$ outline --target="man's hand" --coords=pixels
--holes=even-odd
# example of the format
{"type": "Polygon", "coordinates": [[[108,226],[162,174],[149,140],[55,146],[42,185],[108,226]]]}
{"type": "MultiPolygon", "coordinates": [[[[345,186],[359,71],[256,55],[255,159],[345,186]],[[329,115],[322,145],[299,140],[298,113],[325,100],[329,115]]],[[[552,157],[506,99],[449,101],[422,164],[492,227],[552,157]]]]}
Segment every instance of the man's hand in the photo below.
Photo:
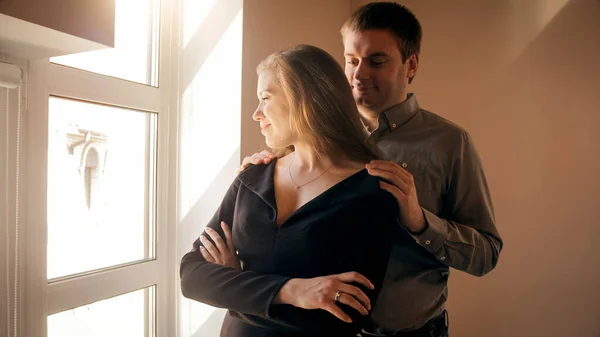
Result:
{"type": "Polygon", "coordinates": [[[245,157],[243,160],[241,167],[238,169],[237,174],[241,173],[244,170],[250,165],[268,164],[271,160],[275,158],[275,156],[271,153],[266,150],[264,150],[259,153],[256,153],[249,157],[245,157]]]}
{"type": "Polygon", "coordinates": [[[338,290],[341,294],[339,297],[339,302],[350,306],[366,316],[371,308],[370,301],[366,294],[356,286],[350,285],[350,283],[355,282],[359,283],[370,289],[375,289],[369,280],[360,274],[355,272],[348,272],[340,274],[308,279],[292,279],[286,282],[274,299],[274,304],[289,304],[299,308],[308,309],[321,309],[329,312],[341,320],[351,324],[351,318],[338,306],[335,300],[338,290]]]}
{"type": "Polygon", "coordinates": [[[412,175],[407,171],[394,162],[375,160],[366,165],[369,174],[382,178],[391,183],[380,182],[381,188],[392,194],[397,200],[399,204],[402,222],[412,233],[419,233],[425,230],[427,226],[423,212],[419,204],[416,189],[412,175]]]}
{"type": "Polygon", "coordinates": [[[200,236],[200,240],[205,247],[200,246],[200,252],[206,261],[220,265],[229,267],[240,270],[241,268],[238,256],[232,242],[232,236],[229,227],[225,222],[221,222],[221,226],[223,230],[226,239],[225,243],[220,235],[214,230],[208,227],[205,228],[206,233],[209,235],[215,244],[214,245],[202,235],[200,236]]]}

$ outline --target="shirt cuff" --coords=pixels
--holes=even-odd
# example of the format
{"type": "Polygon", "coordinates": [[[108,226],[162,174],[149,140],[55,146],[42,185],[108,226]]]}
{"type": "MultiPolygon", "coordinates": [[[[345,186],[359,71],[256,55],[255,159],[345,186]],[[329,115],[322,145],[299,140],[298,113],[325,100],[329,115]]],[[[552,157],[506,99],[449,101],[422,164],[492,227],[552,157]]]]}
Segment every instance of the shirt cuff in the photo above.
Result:
{"type": "Polygon", "coordinates": [[[444,220],[438,217],[432,213],[424,209],[423,210],[427,226],[424,232],[417,235],[413,235],[419,245],[423,247],[432,254],[437,255],[442,253],[441,250],[448,234],[447,225],[444,220]]]}
{"type": "Polygon", "coordinates": [[[291,277],[283,277],[283,278],[273,285],[273,290],[274,290],[268,300],[268,304],[265,312],[265,316],[264,317],[271,319],[275,318],[274,311],[274,306],[273,302],[275,298],[281,289],[288,281],[292,279],[291,277]]]}

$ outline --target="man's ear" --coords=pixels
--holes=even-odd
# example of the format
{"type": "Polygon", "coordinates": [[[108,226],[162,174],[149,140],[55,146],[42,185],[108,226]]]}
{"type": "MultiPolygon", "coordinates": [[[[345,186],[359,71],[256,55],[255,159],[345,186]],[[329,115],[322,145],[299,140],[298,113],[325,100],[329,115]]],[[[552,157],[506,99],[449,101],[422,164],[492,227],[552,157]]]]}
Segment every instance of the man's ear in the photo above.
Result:
{"type": "Polygon", "coordinates": [[[415,76],[418,69],[419,63],[419,55],[417,54],[413,54],[415,55],[410,56],[406,62],[406,63],[408,65],[407,76],[411,81],[414,76],[415,76]]]}

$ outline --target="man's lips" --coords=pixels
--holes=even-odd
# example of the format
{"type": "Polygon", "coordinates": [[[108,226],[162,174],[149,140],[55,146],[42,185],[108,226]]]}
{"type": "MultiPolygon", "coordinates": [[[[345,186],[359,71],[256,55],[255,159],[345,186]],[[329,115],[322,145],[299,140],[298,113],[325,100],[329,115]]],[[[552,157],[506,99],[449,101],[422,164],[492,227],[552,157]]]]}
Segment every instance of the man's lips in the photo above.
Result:
{"type": "Polygon", "coordinates": [[[359,92],[364,92],[375,89],[375,86],[371,86],[355,85],[354,88],[359,92]]]}

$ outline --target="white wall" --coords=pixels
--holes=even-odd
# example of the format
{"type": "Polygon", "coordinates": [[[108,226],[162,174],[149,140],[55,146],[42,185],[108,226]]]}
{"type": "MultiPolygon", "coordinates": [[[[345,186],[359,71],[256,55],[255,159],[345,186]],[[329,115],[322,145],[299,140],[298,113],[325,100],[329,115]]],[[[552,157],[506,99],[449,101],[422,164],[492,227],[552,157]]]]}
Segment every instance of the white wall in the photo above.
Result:
{"type": "MultiPolygon", "coordinates": [[[[600,290],[600,257],[594,244],[600,236],[596,210],[600,204],[600,132],[600,97],[600,2],[596,0],[515,0],[493,1],[459,0],[449,2],[408,0],[400,2],[413,10],[423,26],[424,34],[419,71],[412,86],[421,105],[466,127],[473,136],[484,163],[496,212],[497,224],[505,243],[496,271],[480,279],[455,271],[451,273],[449,296],[451,336],[485,336],[494,337],[537,336],[556,337],[575,336],[600,337],[600,290]]],[[[367,2],[354,0],[353,9],[367,2]]]]}
{"type": "MultiPolygon", "coordinates": [[[[193,241],[197,238],[216,210],[225,192],[233,180],[239,165],[242,58],[242,34],[243,12],[243,0],[214,0],[210,1],[182,0],[182,46],[179,71],[180,119],[179,197],[178,260],[191,249],[193,241]]],[[[179,329],[181,337],[218,336],[224,311],[188,300],[179,295],[179,329]]]]}

